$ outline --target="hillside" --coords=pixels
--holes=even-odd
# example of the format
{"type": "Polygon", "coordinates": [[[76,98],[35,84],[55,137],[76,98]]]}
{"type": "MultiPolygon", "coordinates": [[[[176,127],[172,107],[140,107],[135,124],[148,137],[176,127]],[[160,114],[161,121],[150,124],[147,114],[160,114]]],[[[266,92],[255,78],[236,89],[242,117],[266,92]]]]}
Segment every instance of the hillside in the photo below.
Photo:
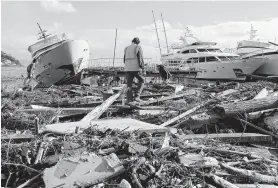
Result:
{"type": "Polygon", "coordinates": [[[6,53],[3,51],[1,51],[1,66],[23,66],[20,62],[20,61],[15,58],[11,55],[6,53]]]}

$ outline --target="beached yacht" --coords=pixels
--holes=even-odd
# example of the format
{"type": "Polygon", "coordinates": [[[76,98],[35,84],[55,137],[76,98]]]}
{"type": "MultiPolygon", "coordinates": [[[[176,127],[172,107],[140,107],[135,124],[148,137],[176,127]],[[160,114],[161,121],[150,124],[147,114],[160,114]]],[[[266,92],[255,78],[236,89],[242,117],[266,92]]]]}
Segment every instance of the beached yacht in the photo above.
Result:
{"type": "Polygon", "coordinates": [[[277,44],[269,42],[265,42],[257,40],[255,40],[257,30],[254,29],[252,25],[251,24],[250,39],[248,40],[243,40],[238,42],[236,50],[236,53],[240,55],[242,59],[257,58],[265,57],[267,60],[267,62],[257,70],[256,70],[254,74],[262,75],[267,76],[278,76],[278,50],[276,50],[276,48],[277,44]]]}
{"type": "Polygon", "coordinates": [[[43,83],[45,85],[59,84],[68,83],[79,83],[81,71],[87,63],[89,59],[90,52],[89,47],[89,43],[85,40],[72,40],[68,39],[65,33],[53,35],[49,34],[46,34],[46,30],[42,30],[39,24],[38,25],[40,30],[39,34],[38,42],[28,47],[28,51],[32,54],[32,63],[28,66],[31,67],[30,77],[34,79],[39,83],[43,83]]]}
{"type": "Polygon", "coordinates": [[[188,72],[188,77],[193,77],[197,79],[216,80],[245,80],[247,75],[251,75],[257,69],[265,62],[265,58],[247,59],[239,59],[239,55],[232,53],[225,53],[221,51],[219,47],[217,47],[215,42],[205,42],[201,41],[195,37],[190,33],[189,35],[187,34],[183,37],[181,37],[182,43],[178,43],[171,45],[173,52],[162,55],[161,60],[166,68],[171,71],[175,71],[188,72]],[[195,42],[189,44],[187,39],[189,37],[194,39],[195,42]]]}

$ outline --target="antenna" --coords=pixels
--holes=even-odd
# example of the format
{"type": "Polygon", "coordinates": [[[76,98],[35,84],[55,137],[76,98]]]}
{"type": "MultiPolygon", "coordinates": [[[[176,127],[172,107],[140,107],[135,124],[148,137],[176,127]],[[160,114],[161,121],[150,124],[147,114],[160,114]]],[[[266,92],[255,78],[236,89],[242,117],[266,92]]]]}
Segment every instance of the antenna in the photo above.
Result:
{"type": "Polygon", "coordinates": [[[45,40],[47,36],[50,36],[50,34],[47,35],[45,34],[46,30],[42,30],[39,24],[40,23],[37,23],[38,27],[39,27],[40,31],[38,34],[38,35],[41,34],[41,38],[40,36],[39,39],[44,38],[45,40]]]}
{"type": "Polygon", "coordinates": [[[250,38],[250,40],[253,40],[257,35],[256,34],[257,30],[253,29],[253,25],[251,24],[250,38]]]}
{"type": "Polygon", "coordinates": [[[168,44],[167,37],[165,27],[162,14],[161,12],[161,17],[163,25],[164,31],[166,41],[167,49],[168,54],[169,52],[168,44]]]}
{"type": "Polygon", "coordinates": [[[160,53],[161,57],[162,56],[160,44],[158,35],[156,23],[154,15],[154,12],[152,11],[154,21],[156,33],[159,47],[160,53]]]}

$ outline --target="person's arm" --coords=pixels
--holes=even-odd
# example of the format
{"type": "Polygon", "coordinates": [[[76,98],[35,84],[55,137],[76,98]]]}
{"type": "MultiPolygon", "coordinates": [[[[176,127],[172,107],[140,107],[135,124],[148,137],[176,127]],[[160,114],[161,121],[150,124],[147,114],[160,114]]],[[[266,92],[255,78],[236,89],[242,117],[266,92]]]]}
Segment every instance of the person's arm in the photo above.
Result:
{"type": "Polygon", "coordinates": [[[139,63],[139,67],[142,69],[144,69],[144,65],[143,52],[141,47],[139,47],[137,54],[137,58],[139,63]]]}

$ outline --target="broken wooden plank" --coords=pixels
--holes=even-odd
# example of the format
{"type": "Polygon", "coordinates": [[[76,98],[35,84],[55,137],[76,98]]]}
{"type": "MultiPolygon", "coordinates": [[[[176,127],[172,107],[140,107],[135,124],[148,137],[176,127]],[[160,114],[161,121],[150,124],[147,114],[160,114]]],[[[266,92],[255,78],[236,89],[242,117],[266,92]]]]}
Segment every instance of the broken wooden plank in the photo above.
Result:
{"type": "Polygon", "coordinates": [[[260,131],[272,136],[278,139],[278,135],[271,132],[263,129],[263,128],[257,126],[247,121],[240,118],[235,118],[241,121],[242,122],[246,123],[246,124],[255,128],[260,131]]]}
{"type": "Polygon", "coordinates": [[[261,184],[255,183],[257,184],[233,184],[240,188],[278,188],[278,186],[274,185],[266,184],[261,184]]]}
{"type": "Polygon", "coordinates": [[[222,117],[218,115],[213,113],[209,114],[206,112],[198,114],[197,114],[190,117],[187,120],[180,123],[180,126],[185,126],[189,128],[190,130],[194,129],[199,128],[203,125],[207,124],[211,124],[216,123],[219,119],[223,118],[222,117]]]}
{"type": "Polygon", "coordinates": [[[115,119],[95,120],[89,121],[71,122],[67,123],[51,124],[45,126],[39,131],[40,133],[47,132],[51,132],[59,134],[71,134],[75,133],[76,127],[79,127],[80,130],[89,128],[89,127],[93,126],[97,129],[103,131],[107,130],[108,128],[116,130],[114,129],[124,130],[124,132],[133,131],[144,132],[148,133],[165,132],[169,132],[169,128],[164,128],[157,125],[152,124],[129,118],[125,118],[123,119],[115,119]]]}
{"type": "Polygon", "coordinates": [[[254,112],[268,109],[273,108],[277,108],[278,106],[278,99],[275,95],[275,97],[268,97],[260,99],[254,99],[246,101],[243,101],[232,103],[222,105],[218,105],[215,107],[215,111],[221,115],[225,115],[229,116],[238,115],[238,114],[254,112]]]}
{"type": "Polygon", "coordinates": [[[46,107],[44,108],[28,109],[22,109],[15,111],[15,113],[22,112],[26,113],[35,114],[46,112],[55,112],[59,111],[60,113],[60,115],[77,114],[81,114],[88,113],[94,109],[95,108],[56,108],[46,107]]]}
{"type": "Polygon", "coordinates": [[[82,187],[91,186],[97,184],[102,181],[105,181],[109,179],[119,175],[124,172],[124,168],[117,155],[113,153],[109,155],[102,157],[97,156],[94,154],[72,157],[65,158],[58,161],[56,165],[50,168],[46,168],[43,174],[43,178],[46,188],[61,187],[73,188],[77,186],[78,187],[82,187]]]}
{"type": "Polygon", "coordinates": [[[171,110],[173,111],[159,110],[139,110],[138,113],[139,111],[139,115],[143,116],[141,115],[157,115],[162,114],[167,112],[167,114],[172,114],[178,112],[176,111],[175,111],[171,110]]]}
{"type": "Polygon", "coordinates": [[[209,183],[213,183],[211,184],[217,186],[215,187],[228,188],[238,188],[237,186],[224,179],[213,174],[206,174],[204,177],[206,182],[209,183]]]}
{"type": "Polygon", "coordinates": [[[171,119],[160,125],[161,126],[163,127],[168,126],[173,123],[185,117],[194,112],[200,108],[204,106],[210,102],[212,101],[209,101],[207,102],[202,103],[187,111],[181,114],[176,117],[171,119]]]}
{"type": "Polygon", "coordinates": [[[155,99],[147,101],[140,102],[138,105],[140,106],[153,104],[169,100],[179,99],[189,95],[193,95],[196,94],[196,90],[194,89],[192,89],[184,93],[179,95],[169,96],[157,99],[155,99]]]}
{"type": "Polygon", "coordinates": [[[238,143],[239,142],[268,142],[272,140],[272,137],[268,135],[259,134],[253,133],[225,133],[217,134],[213,133],[215,134],[194,134],[190,135],[178,136],[179,138],[183,140],[200,139],[218,139],[222,141],[229,142],[234,142],[238,143]]]}
{"type": "Polygon", "coordinates": [[[89,121],[98,119],[108,108],[121,94],[125,93],[126,87],[126,85],[124,85],[120,92],[117,92],[119,93],[113,95],[110,97],[99,106],[98,106],[94,109],[81,120],[82,121],[89,121]]]}
{"type": "Polygon", "coordinates": [[[30,141],[31,140],[34,138],[34,135],[30,134],[1,134],[1,140],[3,140],[7,141],[12,140],[16,142],[30,141]]]}
{"type": "Polygon", "coordinates": [[[242,169],[229,166],[229,165],[222,163],[220,163],[221,167],[225,168],[228,171],[234,174],[239,175],[243,177],[245,177],[253,181],[253,182],[262,183],[274,184],[278,184],[278,178],[276,176],[272,176],[261,174],[251,170],[242,169]]]}

